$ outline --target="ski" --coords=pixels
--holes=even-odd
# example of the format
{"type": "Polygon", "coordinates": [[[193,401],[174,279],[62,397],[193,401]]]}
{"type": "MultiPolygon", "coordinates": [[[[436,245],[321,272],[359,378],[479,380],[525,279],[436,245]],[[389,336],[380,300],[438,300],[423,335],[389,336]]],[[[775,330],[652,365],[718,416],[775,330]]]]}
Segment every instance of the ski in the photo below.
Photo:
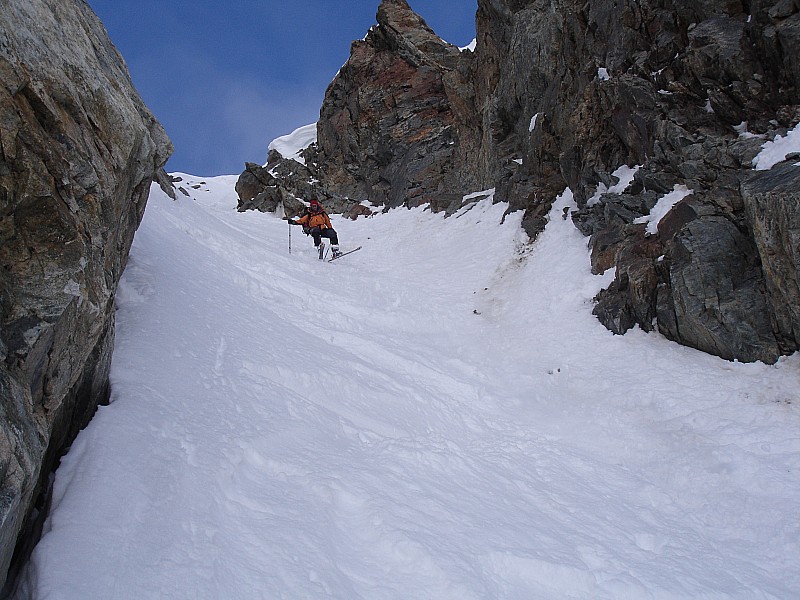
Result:
{"type": "Polygon", "coordinates": [[[362,247],[363,246],[358,246],[358,247],[348,251],[344,252],[341,253],[334,257],[330,258],[328,262],[331,262],[346,255],[357,251],[361,249],[362,247]]]}

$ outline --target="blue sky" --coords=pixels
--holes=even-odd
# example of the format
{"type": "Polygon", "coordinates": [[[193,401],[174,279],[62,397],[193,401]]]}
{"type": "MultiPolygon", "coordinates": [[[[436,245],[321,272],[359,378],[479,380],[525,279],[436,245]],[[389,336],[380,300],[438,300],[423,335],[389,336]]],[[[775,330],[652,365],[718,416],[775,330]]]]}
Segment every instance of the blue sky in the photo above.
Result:
{"type": "MultiPolygon", "coordinates": [[[[125,59],[140,94],[167,131],[176,147],[166,169],[204,176],[241,173],[245,161],[264,163],[270,140],[317,120],[326,87],[349,56],[350,42],[363,37],[375,21],[379,0],[250,0],[177,2],[169,0],[86,0],[108,29],[111,38],[125,59]]],[[[460,46],[468,44],[474,37],[477,0],[409,0],[410,4],[443,39],[460,46]]]]}

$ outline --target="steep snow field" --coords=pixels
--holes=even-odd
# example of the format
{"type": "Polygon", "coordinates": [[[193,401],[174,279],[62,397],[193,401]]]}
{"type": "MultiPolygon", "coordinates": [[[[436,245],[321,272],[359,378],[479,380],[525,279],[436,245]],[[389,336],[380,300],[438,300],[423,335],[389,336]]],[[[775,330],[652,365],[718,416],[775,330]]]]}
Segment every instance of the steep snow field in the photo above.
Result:
{"type": "Polygon", "coordinates": [[[401,209],[354,222],[333,217],[344,249],[362,244],[364,249],[332,264],[316,260],[311,241],[294,228],[290,256],[287,224],[271,214],[236,213],[235,176],[201,180],[183,175],[195,197],[172,201],[154,187],[120,290],[112,398],[75,442],[56,476],[53,509],[17,598],[49,599],[555,599],[791,599],[800,597],[800,439],[798,355],[773,365],[730,363],[637,330],[621,338],[606,331],[591,314],[593,296],[612,279],[590,275],[587,242],[561,212],[573,202],[568,192],[555,203],[548,228],[536,243],[529,244],[516,213],[503,219],[505,206],[483,201],[449,220],[421,209],[401,209]]]}

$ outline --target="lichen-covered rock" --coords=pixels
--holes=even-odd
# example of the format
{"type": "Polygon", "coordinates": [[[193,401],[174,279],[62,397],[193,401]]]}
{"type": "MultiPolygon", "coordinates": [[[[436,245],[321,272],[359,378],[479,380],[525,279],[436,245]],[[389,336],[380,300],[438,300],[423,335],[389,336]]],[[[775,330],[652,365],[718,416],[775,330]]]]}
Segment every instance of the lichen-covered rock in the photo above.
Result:
{"type": "Polygon", "coordinates": [[[141,219],[152,180],[167,181],[162,167],[173,149],[165,133],[136,93],[124,64],[95,14],[80,0],[10,0],[0,12],[0,334],[0,392],[2,396],[0,431],[0,580],[4,579],[15,543],[33,509],[45,496],[47,477],[63,451],[108,395],[108,371],[113,343],[113,298],[136,229],[141,219]]]}

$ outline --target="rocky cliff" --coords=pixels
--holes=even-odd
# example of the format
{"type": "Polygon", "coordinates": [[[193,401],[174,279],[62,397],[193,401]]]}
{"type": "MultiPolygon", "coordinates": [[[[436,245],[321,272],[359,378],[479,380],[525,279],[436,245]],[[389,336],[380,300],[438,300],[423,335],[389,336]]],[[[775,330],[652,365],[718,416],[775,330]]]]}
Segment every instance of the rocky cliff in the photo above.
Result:
{"type": "Polygon", "coordinates": [[[0,583],[5,578],[18,537],[21,555],[46,504],[48,477],[63,452],[108,394],[108,372],[114,337],[113,297],[154,177],[167,181],[162,167],[173,149],[163,130],[140,99],[131,82],[124,63],[95,15],[82,0],[7,0],[0,14],[0,397],[0,583]]]}
{"type": "MultiPolygon", "coordinates": [[[[267,172],[272,190],[281,190],[294,208],[309,188],[340,211],[363,199],[377,206],[429,204],[435,210],[455,210],[465,193],[496,187],[495,199],[526,212],[523,225],[533,239],[544,226],[554,197],[569,186],[579,206],[571,218],[588,238],[595,272],[616,268],[615,282],[597,298],[596,315],[611,330],[620,334],[635,326],[660,332],[672,340],[730,359],[771,361],[800,347],[800,305],[797,243],[800,172],[794,159],[767,171],[754,171],[752,162],[764,142],[784,133],[800,120],[800,0],[627,0],[596,2],[569,0],[478,0],[476,52],[463,52],[441,41],[403,0],[383,0],[377,12],[378,25],[352,47],[351,56],[328,89],[318,123],[318,143],[308,148],[302,177],[291,162],[274,156],[266,168],[251,164],[243,179],[267,172]],[[648,214],[670,192],[682,198],[652,232],[647,229],[648,214]],[[636,172],[630,185],[620,185],[620,172],[636,172]]],[[[240,196],[240,209],[275,207],[259,201],[268,189],[258,184],[240,196]]]]}
{"type": "Polygon", "coordinates": [[[370,30],[364,39],[352,43],[350,58],[327,89],[318,124],[317,143],[306,151],[304,168],[273,154],[265,168],[248,163],[239,192],[241,209],[271,210],[279,199],[274,189],[282,189],[289,208],[297,208],[291,197],[307,197],[309,181],[315,182],[312,190],[330,207],[347,211],[363,202],[383,207],[430,205],[436,210],[456,210],[464,195],[482,187],[474,166],[478,154],[480,123],[474,101],[472,79],[474,56],[442,41],[404,0],[381,2],[377,14],[378,25],[370,30]]]}
{"type": "Polygon", "coordinates": [[[528,211],[543,203],[564,183],[573,190],[580,209],[572,218],[589,239],[595,271],[616,267],[616,282],[599,296],[595,313],[608,328],[621,334],[636,324],[646,330],[656,329],[673,340],[731,359],[771,361],[798,348],[797,322],[784,305],[798,306],[793,236],[800,171],[789,166],[766,175],[753,172],[752,160],[765,141],[800,121],[797,72],[800,16],[796,2],[630,2],[615,3],[539,2],[482,3],[479,15],[488,25],[505,22],[504,31],[513,30],[510,46],[497,42],[503,35],[491,33],[485,46],[504,61],[490,97],[501,115],[511,115],[515,106],[525,107],[505,129],[522,140],[524,165],[506,184],[512,204],[528,193],[528,211]],[[691,191],[650,234],[641,221],[661,198],[679,186],[691,191]],[[621,165],[640,166],[631,186],[619,193],[601,193],[616,182],[612,174],[621,165]],[[771,253],[780,254],[781,274],[767,267],[771,253]],[[517,84],[525,72],[536,75],[527,86],[517,84]],[[535,128],[528,125],[529,114],[539,114],[535,128]],[[541,55],[520,49],[546,48],[541,55]]]}

